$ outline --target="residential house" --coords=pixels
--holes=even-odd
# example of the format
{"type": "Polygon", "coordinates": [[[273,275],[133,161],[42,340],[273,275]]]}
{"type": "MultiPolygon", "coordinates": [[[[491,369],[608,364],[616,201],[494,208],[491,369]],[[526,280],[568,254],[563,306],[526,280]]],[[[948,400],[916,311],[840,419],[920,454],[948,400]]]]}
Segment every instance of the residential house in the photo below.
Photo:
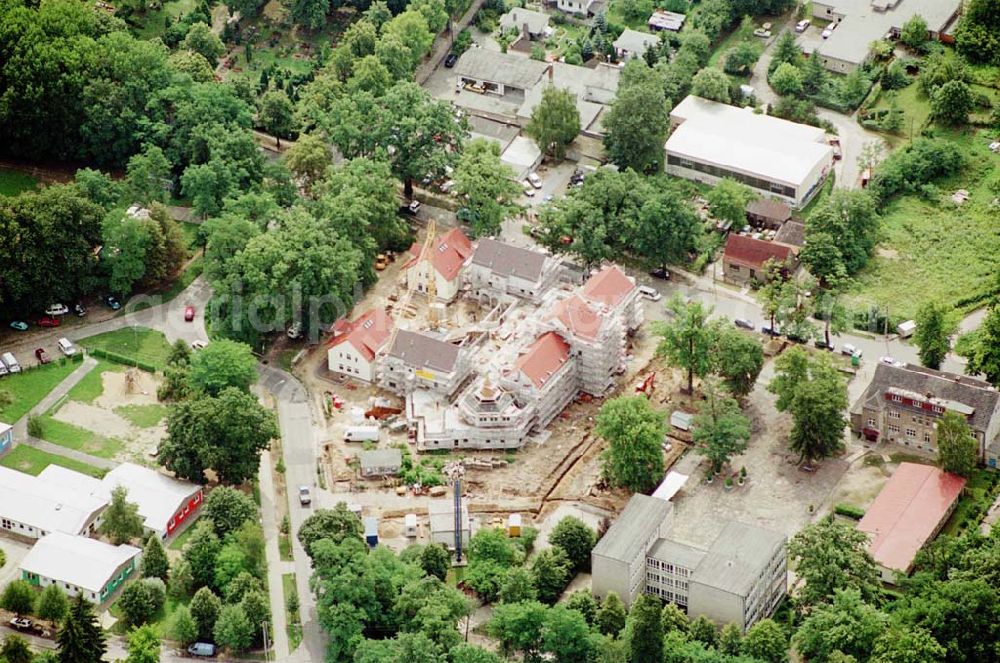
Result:
{"type": "Polygon", "coordinates": [[[561,11],[568,13],[592,16],[598,13],[598,6],[602,8],[606,6],[601,0],[555,0],[554,5],[561,11]]]}
{"type": "Polygon", "coordinates": [[[812,3],[813,16],[817,19],[831,24],[832,32],[819,46],[813,54],[819,57],[826,68],[837,73],[850,73],[867,61],[871,54],[871,44],[876,41],[889,38],[898,38],[904,25],[914,16],[922,17],[928,26],[927,39],[953,42],[953,31],[962,5],[961,0],[817,0],[812,3]]]}
{"type": "Polygon", "coordinates": [[[379,381],[382,387],[400,394],[406,394],[420,388],[451,397],[471,373],[471,363],[466,348],[426,333],[403,330],[399,330],[395,335],[381,363],[379,381]]]}
{"type": "Polygon", "coordinates": [[[672,130],[665,144],[665,169],[668,174],[713,185],[725,178],[733,179],[747,185],[759,195],[785,202],[796,208],[804,207],[820,189],[833,167],[833,149],[826,141],[825,130],[754,112],[753,108],[740,108],[690,95],[671,111],[670,118],[672,130]]]}
{"type": "Polygon", "coordinates": [[[71,598],[80,595],[99,606],[108,600],[115,591],[136,569],[142,550],[129,545],[114,546],[94,539],[57,532],[53,532],[38,541],[20,562],[21,578],[31,584],[40,587],[55,585],[71,598]]]}
{"type": "Polygon", "coordinates": [[[482,299],[490,300],[506,295],[536,301],[557,281],[560,267],[559,261],[547,253],[519,247],[494,239],[486,238],[479,241],[465,270],[464,277],[474,295],[482,299]]]}
{"type": "Polygon", "coordinates": [[[655,10],[647,21],[647,25],[653,32],[662,31],[679,32],[682,28],[686,18],[684,14],[662,10],[655,10]]]}
{"type": "Polygon", "coordinates": [[[402,455],[400,449],[396,448],[363,451],[358,454],[359,464],[359,471],[362,477],[367,478],[394,476],[399,473],[402,463],[402,455]]]}
{"type": "Polygon", "coordinates": [[[13,445],[13,426],[2,422],[0,422],[0,455],[11,449],[13,445]]]}
{"type": "Polygon", "coordinates": [[[503,32],[518,31],[522,37],[534,41],[544,40],[550,33],[548,14],[520,7],[515,7],[500,17],[500,27],[503,32]]]}
{"type": "Polygon", "coordinates": [[[428,249],[428,255],[422,255],[422,243],[414,243],[410,250],[412,257],[404,267],[406,275],[407,287],[418,292],[428,293],[433,287],[437,301],[450,302],[457,296],[461,283],[459,278],[463,265],[472,252],[472,243],[460,228],[454,228],[439,236],[435,237],[428,249]]]}
{"type": "Polygon", "coordinates": [[[956,412],[967,420],[977,443],[979,460],[990,467],[997,468],[1000,451],[1000,392],[989,383],[970,377],[910,364],[889,365],[879,363],[868,387],[850,410],[851,430],[871,441],[883,440],[931,454],[937,453],[936,427],[937,419],[946,411],[956,412]]]}
{"type": "Polygon", "coordinates": [[[772,261],[782,265],[787,273],[793,273],[798,266],[796,252],[788,245],[757,239],[745,235],[730,234],[727,239],[723,259],[723,277],[725,282],[740,285],[749,285],[755,281],[760,282],[766,278],[766,264],[772,261]]]}
{"type": "Polygon", "coordinates": [[[626,28],[618,38],[613,43],[616,55],[619,60],[623,61],[634,58],[641,58],[649,48],[657,46],[659,42],[659,38],[655,35],[626,28]]]}
{"type": "Polygon", "coordinates": [[[335,324],[333,337],[329,343],[327,354],[327,367],[331,372],[343,374],[367,382],[374,382],[376,377],[376,357],[390,338],[394,322],[384,308],[376,308],[367,311],[353,321],[342,320],[335,324]]]}
{"type": "Polygon", "coordinates": [[[966,482],[964,478],[941,470],[933,466],[905,462],[900,464],[873,502],[858,525],[859,530],[870,536],[869,551],[879,567],[883,582],[895,584],[898,574],[906,575],[912,570],[915,557],[920,550],[937,535],[955,509],[966,482]]]}
{"type": "Polygon", "coordinates": [[[455,65],[454,72],[460,84],[470,86],[486,94],[502,97],[516,97],[519,101],[524,99],[524,95],[542,81],[549,68],[549,64],[509,53],[502,53],[482,48],[470,48],[461,55],[455,65]]]}
{"type": "Polygon", "coordinates": [[[92,496],[88,491],[42,476],[34,476],[0,466],[0,532],[11,534],[25,539],[39,539],[54,532],[60,532],[72,535],[87,535],[95,533],[101,521],[101,515],[107,505],[107,500],[92,496]]]}

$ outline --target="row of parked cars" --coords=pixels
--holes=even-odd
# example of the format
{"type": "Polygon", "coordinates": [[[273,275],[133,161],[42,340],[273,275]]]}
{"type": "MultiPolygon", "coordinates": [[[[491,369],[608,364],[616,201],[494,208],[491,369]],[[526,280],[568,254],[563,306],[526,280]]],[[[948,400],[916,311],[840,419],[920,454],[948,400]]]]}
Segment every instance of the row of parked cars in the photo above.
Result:
{"type": "MultiPolygon", "coordinates": [[[[87,310],[82,303],[77,302],[71,309],[62,303],[55,303],[46,308],[44,315],[40,316],[34,320],[34,324],[40,327],[53,328],[61,325],[60,317],[72,311],[78,318],[87,316],[87,310]]],[[[122,306],[119,300],[114,295],[106,295],[100,299],[109,308],[114,311],[120,310],[122,306]]],[[[18,331],[27,331],[30,323],[20,320],[15,320],[10,323],[10,327],[18,331]]]]}
{"type": "MultiPolygon", "coordinates": [[[[0,377],[10,374],[20,373],[22,369],[21,365],[13,353],[9,352],[0,354],[0,377]]],[[[68,339],[64,337],[59,339],[56,344],[60,352],[67,357],[76,355],[78,351],[75,345],[68,339]]],[[[44,348],[40,347],[34,350],[34,354],[35,358],[39,364],[47,364],[51,362],[51,356],[44,348]]]]}

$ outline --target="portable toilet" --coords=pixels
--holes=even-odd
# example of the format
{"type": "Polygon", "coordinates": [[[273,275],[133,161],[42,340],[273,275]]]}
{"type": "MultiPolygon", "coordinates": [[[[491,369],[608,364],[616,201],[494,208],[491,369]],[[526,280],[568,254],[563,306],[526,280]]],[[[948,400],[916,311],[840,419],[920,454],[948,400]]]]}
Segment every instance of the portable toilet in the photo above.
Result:
{"type": "Polygon", "coordinates": [[[405,514],[404,521],[404,536],[408,538],[415,538],[417,535],[417,516],[413,513],[405,514]]]}
{"type": "Polygon", "coordinates": [[[372,548],[376,547],[378,544],[378,519],[373,516],[368,516],[363,519],[364,525],[364,533],[367,544],[372,548]]]}
{"type": "Polygon", "coordinates": [[[522,518],[520,513],[511,513],[508,518],[508,537],[520,537],[521,533],[522,518]]]}

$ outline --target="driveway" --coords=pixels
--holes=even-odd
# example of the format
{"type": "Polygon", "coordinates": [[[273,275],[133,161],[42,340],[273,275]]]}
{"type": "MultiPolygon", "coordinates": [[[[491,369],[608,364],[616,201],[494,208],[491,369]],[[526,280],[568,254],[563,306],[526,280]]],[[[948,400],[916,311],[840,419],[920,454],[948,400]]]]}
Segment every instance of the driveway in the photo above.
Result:
{"type": "Polygon", "coordinates": [[[19,566],[21,561],[30,549],[30,545],[15,539],[3,536],[0,536],[0,549],[6,557],[6,561],[0,569],[0,587],[5,587],[10,582],[19,578],[19,566]]]}

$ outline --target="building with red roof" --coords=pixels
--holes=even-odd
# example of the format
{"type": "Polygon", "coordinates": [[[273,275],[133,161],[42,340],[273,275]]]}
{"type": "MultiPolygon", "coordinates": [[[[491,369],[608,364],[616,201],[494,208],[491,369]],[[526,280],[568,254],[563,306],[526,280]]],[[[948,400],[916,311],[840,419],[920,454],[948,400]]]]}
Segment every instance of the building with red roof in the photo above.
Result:
{"type": "Polygon", "coordinates": [[[903,462],[883,488],[859,523],[857,528],[870,536],[869,551],[881,569],[883,582],[894,583],[897,572],[907,574],[912,570],[914,559],[919,550],[936,536],[954,510],[966,482],[964,478],[941,470],[933,466],[903,462]]]}
{"type": "Polygon", "coordinates": [[[554,332],[547,332],[538,338],[516,362],[516,367],[536,389],[541,390],[558,372],[569,360],[570,347],[560,335],[554,332]]]}
{"type": "Polygon", "coordinates": [[[436,237],[428,249],[429,255],[425,256],[421,255],[423,243],[414,243],[410,250],[412,257],[404,267],[408,287],[419,292],[428,292],[433,275],[437,300],[450,301],[456,297],[461,287],[460,276],[467,259],[473,254],[472,241],[458,228],[453,228],[448,232],[436,237]]]}
{"type": "Polygon", "coordinates": [[[554,307],[552,316],[564,329],[569,335],[590,341],[598,340],[604,319],[586,302],[576,293],[556,303],[554,307]]]}
{"type": "Polygon", "coordinates": [[[782,265],[787,275],[797,268],[797,255],[791,246],[775,242],[766,241],[743,235],[730,234],[726,243],[723,260],[723,277],[726,282],[741,285],[745,285],[755,280],[762,281],[765,275],[765,265],[770,261],[774,261],[782,265]]]}
{"type": "Polygon", "coordinates": [[[375,378],[375,363],[377,354],[388,341],[393,329],[393,321],[384,308],[369,309],[354,321],[340,320],[333,327],[334,335],[328,346],[328,369],[332,372],[340,373],[372,383],[375,378]]]}
{"type": "Polygon", "coordinates": [[[633,280],[629,277],[616,265],[611,265],[604,268],[586,281],[581,290],[582,295],[588,300],[604,306],[610,309],[614,309],[626,299],[637,287],[633,280]]]}

